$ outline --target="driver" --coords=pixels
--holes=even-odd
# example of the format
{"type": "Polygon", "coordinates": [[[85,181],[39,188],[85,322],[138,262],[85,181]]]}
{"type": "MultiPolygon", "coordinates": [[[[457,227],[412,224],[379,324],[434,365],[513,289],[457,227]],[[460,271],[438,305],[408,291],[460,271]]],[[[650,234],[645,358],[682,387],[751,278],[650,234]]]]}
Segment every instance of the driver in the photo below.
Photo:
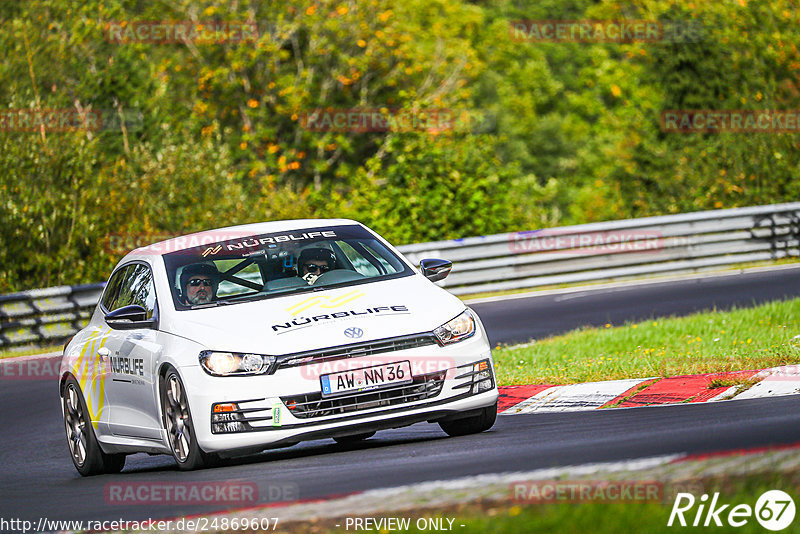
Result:
{"type": "Polygon", "coordinates": [[[300,254],[298,260],[298,264],[300,271],[299,275],[311,285],[316,281],[319,276],[331,270],[335,269],[336,263],[336,259],[335,255],[331,250],[324,248],[306,248],[300,254]]]}
{"type": "Polygon", "coordinates": [[[184,304],[191,305],[206,304],[216,300],[220,274],[217,268],[213,264],[201,263],[189,265],[183,268],[180,279],[184,304]]]}

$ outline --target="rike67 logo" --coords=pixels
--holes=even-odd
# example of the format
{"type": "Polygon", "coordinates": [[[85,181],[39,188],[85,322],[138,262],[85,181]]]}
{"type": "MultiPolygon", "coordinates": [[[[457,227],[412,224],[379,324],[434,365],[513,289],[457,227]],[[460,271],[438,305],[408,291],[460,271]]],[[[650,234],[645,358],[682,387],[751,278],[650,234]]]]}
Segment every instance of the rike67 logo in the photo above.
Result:
{"type": "Polygon", "coordinates": [[[678,493],[666,526],[719,527],[726,525],[736,528],[746,525],[755,517],[756,521],[764,528],[771,531],[781,531],[791,525],[795,517],[796,511],[794,500],[785,492],[780,490],[770,490],[760,495],[753,508],[748,504],[739,504],[723,503],[720,499],[720,494],[716,491],[710,499],[708,494],[703,494],[698,500],[691,493],[678,493]]]}

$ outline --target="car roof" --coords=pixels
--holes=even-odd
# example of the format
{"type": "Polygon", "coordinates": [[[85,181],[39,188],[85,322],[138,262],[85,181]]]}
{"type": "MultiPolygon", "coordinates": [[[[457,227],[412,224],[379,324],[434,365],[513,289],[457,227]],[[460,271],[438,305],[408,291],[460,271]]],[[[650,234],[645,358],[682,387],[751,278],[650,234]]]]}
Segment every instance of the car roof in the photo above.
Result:
{"type": "Polygon", "coordinates": [[[286,231],[294,231],[321,227],[360,224],[356,221],[348,219],[298,219],[263,222],[212,229],[176,237],[134,249],[123,258],[120,263],[151,258],[177,251],[195,247],[200,245],[270,233],[286,231]]]}

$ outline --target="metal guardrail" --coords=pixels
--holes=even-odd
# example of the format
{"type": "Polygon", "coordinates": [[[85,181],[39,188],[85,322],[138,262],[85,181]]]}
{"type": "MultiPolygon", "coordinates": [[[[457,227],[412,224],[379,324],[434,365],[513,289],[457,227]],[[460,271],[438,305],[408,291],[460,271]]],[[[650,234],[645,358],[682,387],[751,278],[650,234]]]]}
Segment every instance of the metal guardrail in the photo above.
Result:
{"type": "Polygon", "coordinates": [[[84,326],[100,298],[105,282],[74,286],[61,286],[27,291],[0,296],[0,347],[19,345],[42,345],[61,342],[84,326]]]}
{"type": "Polygon", "coordinates": [[[399,249],[413,262],[425,257],[440,257],[451,260],[455,264],[451,275],[439,284],[458,295],[528,288],[549,285],[593,281],[617,280],[646,275],[694,272],[742,263],[774,260],[800,256],[800,202],[594,223],[526,232],[520,232],[404,246],[399,249]]]}
{"type": "MultiPolygon", "coordinates": [[[[595,223],[557,228],[407,245],[397,248],[414,263],[425,257],[440,257],[455,262],[452,274],[438,284],[458,295],[529,288],[548,285],[624,279],[648,275],[695,272],[743,263],[777,260],[788,257],[800,257],[800,202],[595,223]]],[[[83,326],[99,299],[104,283],[47,288],[0,296],[0,347],[16,345],[58,343],[83,326]]]]}

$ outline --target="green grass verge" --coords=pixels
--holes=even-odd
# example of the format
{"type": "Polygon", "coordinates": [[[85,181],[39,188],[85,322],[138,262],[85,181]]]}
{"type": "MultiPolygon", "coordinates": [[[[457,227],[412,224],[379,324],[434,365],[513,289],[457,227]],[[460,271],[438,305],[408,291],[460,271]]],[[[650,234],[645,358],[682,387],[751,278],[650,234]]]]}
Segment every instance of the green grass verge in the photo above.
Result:
{"type": "Polygon", "coordinates": [[[651,320],[619,326],[608,324],[603,328],[583,328],[558,336],[518,346],[500,347],[493,351],[499,385],[528,384],[562,384],[615,379],[675,376],[679,375],[746,370],[800,363],[800,298],[731,311],[700,313],[684,317],[651,320]]]}
{"type": "MultiPolygon", "coordinates": [[[[658,502],[631,501],[610,503],[596,502],[567,502],[548,504],[520,504],[508,501],[498,502],[477,502],[431,510],[409,510],[378,514],[370,517],[408,518],[411,528],[394,532],[408,533],[431,532],[427,529],[416,528],[419,518],[429,518],[443,522],[444,526],[452,525],[452,531],[465,534],[489,532],[499,534],[538,533],[558,534],[593,533],[673,533],[677,531],[698,531],[752,533],[767,532],[752,515],[744,526],[735,529],[727,524],[728,513],[736,505],[744,504],[754,509],[758,498],[767,491],[777,489],[784,491],[797,501],[800,484],[800,472],[766,472],[743,476],[725,476],[709,477],[683,482],[698,489],[690,491],[696,499],[695,505],[684,514],[688,527],[681,527],[676,521],[671,528],[667,525],[674,501],[674,496],[669,496],[658,502]],[[702,493],[712,496],[715,492],[719,492],[717,508],[725,504],[730,504],[719,516],[723,526],[692,527],[702,493]]],[[[294,523],[289,530],[296,533],[347,532],[343,527],[344,519],[294,523]]],[[[800,517],[799,512],[792,523],[784,532],[796,532],[800,517]]],[[[706,518],[707,504],[700,520],[701,525],[706,518]]],[[[382,532],[374,529],[361,532],[382,532]]]]}
{"type": "Polygon", "coordinates": [[[52,345],[47,347],[14,349],[8,350],[0,351],[0,359],[42,354],[54,352],[59,352],[63,349],[63,345],[52,345]]]}
{"type": "MultiPolygon", "coordinates": [[[[673,533],[677,530],[709,530],[719,532],[762,533],[766,531],[753,516],[749,518],[747,524],[739,528],[733,528],[726,524],[727,513],[737,504],[746,504],[754,509],[759,496],[768,490],[781,489],[796,498],[798,494],[798,474],[771,473],[741,478],[723,478],[703,482],[704,491],[709,494],[720,491],[719,504],[732,503],[720,516],[723,527],[692,528],[691,524],[698,509],[698,503],[684,516],[690,526],[681,528],[676,522],[669,528],[667,524],[674,500],[663,503],[624,502],[620,503],[576,503],[527,505],[508,504],[480,509],[467,509],[457,514],[453,524],[466,526],[453,527],[455,531],[465,533],[492,532],[497,534],[530,532],[565,533],[623,533],[628,532],[673,533]]],[[[794,531],[800,523],[800,518],[796,517],[793,523],[785,532],[794,531]]],[[[422,532],[411,528],[408,532],[422,532]]],[[[700,524],[706,519],[704,513],[700,524]]]]}

